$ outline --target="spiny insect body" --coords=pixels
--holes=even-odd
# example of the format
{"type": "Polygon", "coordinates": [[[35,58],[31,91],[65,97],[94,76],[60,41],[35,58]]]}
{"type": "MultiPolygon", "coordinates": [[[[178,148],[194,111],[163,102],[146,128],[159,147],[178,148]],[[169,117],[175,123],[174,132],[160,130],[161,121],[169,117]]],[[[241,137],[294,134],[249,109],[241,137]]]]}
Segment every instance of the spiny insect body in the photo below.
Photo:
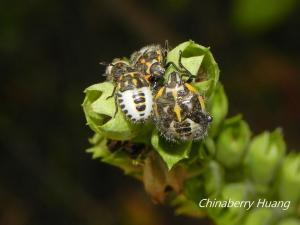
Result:
{"type": "Polygon", "coordinates": [[[131,65],[143,74],[147,80],[151,83],[152,88],[155,90],[161,84],[163,80],[163,76],[165,73],[166,56],[168,49],[168,43],[166,40],[165,45],[165,47],[161,47],[160,45],[150,45],[142,48],[138,51],[134,52],[131,56],[130,61],[131,65]]]}
{"type": "MultiPolygon", "coordinates": [[[[174,142],[179,141],[197,140],[203,138],[205,135],[209,124],[212,120],[212,118],[205,110],[205,103],[203,98],[193,86],[183,80],[179,71],[174,71],[169,76],[164,86],[159,89],[154,99],[154,121],[158,130],[166,139],[174,142]]],[[[192,75],[188,74],[190,80],[192,75]]]]}
{"type": "Polygon", "coordinates": [[[145,79],[141,73],[137,72],[129,72],[121,76],[119,82],[118,81],[117,94],[116,92],[118,102],[122,110],[128,118],[134,122],[140,122],[145,120],[149,118],[151,114],[152,110],[153,102],[152,91],[151,91],[149,82],[145,79]]]}
{"type": "MultiPolygon", "coordinates": [[[[115,59],[111,64],[107,66],[106,72],[108,80],[112,80],[115,84],[115,86],[112,95],[108,97],[115,97],[115,103],[119,105],[121,109],[128,119],[134,122],[142,122],[149,118],[151,114],[153,105],[153,98],[152,93],[149,82],[147,80],[143,75],[143,74],[131,67],[128,62],[123,60],[115,59]]],[[[118,108],[116,104],[116,109],[115,116],[118,108]]]]}

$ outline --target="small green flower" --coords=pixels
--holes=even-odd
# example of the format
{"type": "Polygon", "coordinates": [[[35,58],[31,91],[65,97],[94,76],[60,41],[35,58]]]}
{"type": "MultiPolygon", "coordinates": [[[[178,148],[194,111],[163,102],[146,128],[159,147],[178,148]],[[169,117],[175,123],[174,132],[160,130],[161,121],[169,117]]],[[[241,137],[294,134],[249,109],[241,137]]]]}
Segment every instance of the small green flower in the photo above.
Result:
{"type": "Polygon", "coordinates": [[[286,218],[282,220],[276,225],[300,225],[300,219],[292,218],[286,218]]]}
{"type": "Polygon", "coordinates": [[[281,200],[290,201],[295,204],[296,203],[300,201],[300,155],[295,153],[290,153],[284,160],[283,164],[280,171],[279,182],[279,196],[281,200]]]}
{"type": "Polygon", "coordinates": [[[210,160],[208,164],[206,166],[204,172],[204,185],[207,196],[218,196],[220,193],[225,181],[224,180],[224,170],[220,165],[220,164],[215,161],[211,160],[210,160]]]}
{"type": "Polygon", "coordinates": [[[251,133],[249,127],[246,122],[241,119],[241,116],[237,116],[226,120],[222,129],[221,130],[219,135],[217,139],[217,148],[216,157],[218,161],[222,163],[225,167],[230,168],[235,167],[241,163],[241,160],[249,143],[251,133]]]}
{"type": "MultiPolygon", "coordinates": [[[[209,208],[208,210],[209,214],[213,217],[217,224],[222,225],[229,225],[227,224],[237,225],[241,224],[241,221],[243,217],[246,213],[246,208],[244,207],[236,207],[233,206],[229,207],[223,207],[209,208]]],[[[246,185],[247,184],[240,182],[242,183],[229,183],[225,185],[222,189],[221,193],[220,198],[217,199],[217,201],[225,201],[229,204],[233,204],[236,202],[240,202],[246,200],[248,200],[248,189],[246,185]]]]}
{"type": "Polygon", "coordinates": [[[206,136],[201,143],[197,142],[194,142],[193,145],[193,149],[198,149],[199,157],[199,158],[203,160],[207,159],[211,159],[215,154],[216,150],[215,142],[214,141],[210,136],[206,136]]]}
{"type": "Polygon", "coordinates": [[[245,220],[244,225],[269,225],[273,224],[272,222],[274,221],[273,214],[272,210],[268,208],[256,208],[258,209],[251,210],[245,220]]]}
{"type": "Polygon", "coordinates": [[[213,119],[213,122],[212,122],[208,132],[209,136],[215,136],[218,132],[220,127],[228,112],[228,101],[222,85],[218,84],[216,87],[215,91],[209,100],[208,108],[208,112],[212,115],[213,119]]]}
{"type": "Polygon", "coordinates": [[[268,185],[272,181],[281,161],[285,154],[286,148],[282,135],[281,131],[282,130],[278,129],[271,133],[265,132],[253,138],[250,144],[250,146],[245,159],[245,167],[247,172],[250,177],[256,184],[263,185],[268,185]]]}

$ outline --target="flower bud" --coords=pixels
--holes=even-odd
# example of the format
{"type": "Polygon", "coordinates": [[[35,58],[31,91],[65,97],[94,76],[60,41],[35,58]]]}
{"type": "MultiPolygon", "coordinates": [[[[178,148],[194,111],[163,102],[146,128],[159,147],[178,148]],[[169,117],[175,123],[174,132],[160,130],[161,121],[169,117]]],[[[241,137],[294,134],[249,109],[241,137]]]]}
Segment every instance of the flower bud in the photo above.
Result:
{"type": "Polygon", "coordinates": [[[209,196],[215,196],[219,194],[223,186],[224,180],[224,170],[220,165],[220,164],[212,160],[207,164],[204,174],[204,179],[205,177],[204,185],[206,193],[209,196]]]}
{"type": "Polygon", "coordinates": [[[278,167],[281,161],[284,156],[286,149],[286,147],[283,139],[282,134],[280,129],[276,129],[273,133],[265,132],[253,138],[250,144],[245,160],[245,168],[247,173],[254,182],[259,186],[263,186],[268,185],[273,178],[278,167]]]}
{"type": "Polygon", "coordinates": [[[300,220],[296,218],[287,218],[282,220],[276,225],[300,225],[300,220]]]}
{"type": "Polygon", "coordinates": [[[198,155],[201,160],[207,160],[213,158],[215,154],[215,143],[213,139],[210,137],[208,136],[204,138],[201,143],[197,142],[194,142],[192,147],[198,150],[198,155]]]}
{"type": "Polygon", "coordinates": [[[245,220],[244,225],[261,225],[272,224],[271,222],[273,218],[272,210],[268,208],[256,208],[258,209],[251,210],[245,220]]]}
{"type": "Polygon", "coordinates": [[[226,201],[227,203],[227,208],[220,207],[216,208],[209,208],[209,214],[213,217],[216,222],[216,224],[241,224],[241,221],[246,212],[246,208],[244,207],[237,207],[235,206],[236,202],[240,202],[246,200],[248,200],[248,194],[247,187],[245,183],[230,183],[225,185],[222,189],[221,196],[221,198],[216,200],[226,201]]]}
{"type": "Polygon", "coordinates": [[[292,205],[300,201],[300,154],[292,153],[285,158],[285,159],[281,168],[279,178],[279,196],[281,200],[287,201],[291,201],[292,205]]]}
{"type": "Polygon", "coordinates": [[[230,168],[235,167],[241,163],[241,160],[244,155],[245,150],[249,143],[251,133],[248,125],[245,121],[241,120],[241,116],[236,116],[227,120],[226,120],[217,140],[217,148],[216,157],[218,161],[222,163],[225,167],[230,168]]]}
{"type": "Polygon", "coordinates": [[[228,101],[222,85],[218,84],[216,88],[214,93],[208,102],[208,111],[211,115],[213,117],[213,121],[209,129],[209,135],[214,137],[217,133],[221,124],[225,118],[228,112],[228,101]]]}

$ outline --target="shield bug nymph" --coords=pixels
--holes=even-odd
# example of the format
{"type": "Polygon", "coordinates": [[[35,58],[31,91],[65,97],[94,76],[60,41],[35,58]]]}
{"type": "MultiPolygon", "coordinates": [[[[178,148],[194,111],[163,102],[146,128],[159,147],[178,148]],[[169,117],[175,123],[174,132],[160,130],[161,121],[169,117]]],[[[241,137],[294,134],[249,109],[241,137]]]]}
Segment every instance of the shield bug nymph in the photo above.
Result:
{"type": "Polygon", "coordinates": [[[132,54],[130,59],[131,65],[143,74],[146,78],[151,83],[153,88],[156,89],[156,87],[160,85],[159,83],[162,82],[165,71],[166,57],[168,50],[168,42],[166,41],[164,47],[155,44],[144,47],[137,51],[132,54]]]}
{"type": "MultiPolygon", "coordinates": [[[[190,81],[193,77],[187,70],[185,74],[181,74],[178,70],[176,70],[170,74],[163,87],[160,88],[154,99],[154,121],[161,135],[165,137],[166,139],[174,142],[178,141],[199,140],[205,136],[209,123],[212,122],[212,118],[205,110],[205,103],[204,99],[193,86],[182,79],[183,75],[189,76],[190,81]]],[[[179,65],[182,65],[180,61],[179,65]]]]}
{"type": "Polygon", "coordinates": [[[133,71],[133,69],[130,65],[129,61],[125,59],[116,58],[110,63],[100,62],[100,64],[106,66],[105,74],[104,75],[108,81],[118,82],[120,76],[128,72],[133,71]]]}
{"type": "Polygon", "coordinates": [[[118,104],[127,118],[133,122],[142,122],[149,118],[151,114],[153,105],[153,100],[152,93],[149,82],[146,79],[142,74],[131,67],[128,62],[123,60],[115,59],[111,64],[107,65],[106,72],[107,79],[115,83],[114,89],[112,95],[107,98],[115,97],[116,109],[115,116],[118,110],[118,104]]]}
{"type": "Polygon", "coordinates": [[[151,115],[153,104],[153,98],[152,93],[149,82],[146,80],[140,72],[130,72],[122,75],[118,81],[116,93],[116,98],[122,110],[125,114],[127,118],[134,122],[142,122],[149,118],[151,115]]]}

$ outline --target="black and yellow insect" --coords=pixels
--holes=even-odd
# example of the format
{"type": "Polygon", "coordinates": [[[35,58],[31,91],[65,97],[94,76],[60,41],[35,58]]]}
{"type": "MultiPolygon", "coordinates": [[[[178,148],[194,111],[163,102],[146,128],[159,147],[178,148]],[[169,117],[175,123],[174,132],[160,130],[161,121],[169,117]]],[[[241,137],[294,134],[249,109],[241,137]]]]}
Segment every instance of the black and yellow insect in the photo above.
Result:
{"type": "Polygon", "coordinates": [[[138,51],[134,52],[131,56],[130,61],[132,66],[142,73],[145,77],[151,84],[151,86],[155,89],[161,84],[163,80],[163,76],[165,73],[166,55],[168,51],[168,43],[166,40],[165,45],[165,47],[161,47],[160,45],[151,45],[144,47],[138,51]]]}
{"type": "Polygon", "coordinates": [[[108,65],[106,69],[106,73],[107,79],[114,82],[115,86],[112,95],[107,98],[115,96],[116,109],[115,116],[118,108],[117,103],[127,118],[133,122],[140,122],[144,121],[150,117],[151,115],[153,104],[153,98],[151,89],[150,84],[143,74],[133,68],[129,66],[128,62],[123,60],[115,59],[112,63],[108,65]]]}
{"type": "Polygon", "coordinates": [[[153,104],[153,98],[152,93],[149,82],[145,78],[140,72],[130,72],[122,75],[121,76],[118,82],[116,92],[117,100],[122,110],[129,119],[134,122],[141,122],[149,118],[151,115],[153,104]]]}
{"type": "Polygon", "coordinates": [[[106,76],[107,80],[115,82],[118,82],[120,76],[128,72],[133,71],[133,69],[130,65],[129,61],[125,60],[126,59],[115,58],[110,64],[103,62],[99,63],[106,66],[106,70],[104,75],[106,76]]]}
{"type": "MultiPolygon", "coordinates": [[[[204,99],[193,86],[182,79],[182,74],[177,67],[177,70],[171,73],[168,78],[163,87],[159,89],[155,96],[153,106],[154,118],[154,122],[161,135],[165,137],[167,140],[176,141],[199,140],[205,136],[209,123],[212,122],[212,118],[205,110],[205,103],[204,99]]],[[[193,77],[187,70],[185,75],[189,76],[190,81],[193,77]]],[[[181,62],[178,64],[182,65],[181,62]]]]}

